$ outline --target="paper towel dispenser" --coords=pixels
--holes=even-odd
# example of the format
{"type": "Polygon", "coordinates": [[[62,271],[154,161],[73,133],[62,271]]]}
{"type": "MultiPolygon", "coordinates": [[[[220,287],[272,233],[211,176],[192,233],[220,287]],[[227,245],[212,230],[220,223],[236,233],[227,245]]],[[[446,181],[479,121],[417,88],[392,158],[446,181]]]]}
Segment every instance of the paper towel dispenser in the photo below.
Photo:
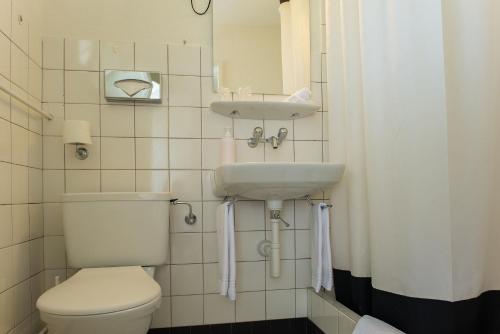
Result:
{"type": "Polygon", "coordinates": [[[161,74],[158,72],[123,71],[118,70],[105,70],[105,96],[107,100],[123,100],[147,102],[161,102],[161,93],[162,89],[161,84],[161,74]]]}

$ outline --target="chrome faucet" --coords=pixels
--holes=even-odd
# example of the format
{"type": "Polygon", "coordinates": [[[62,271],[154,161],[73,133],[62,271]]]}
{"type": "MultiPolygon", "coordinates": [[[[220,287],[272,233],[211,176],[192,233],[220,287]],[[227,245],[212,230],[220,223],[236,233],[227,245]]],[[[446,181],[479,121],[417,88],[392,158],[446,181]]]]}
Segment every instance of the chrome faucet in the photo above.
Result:
{"type": "Polygon", "coordinates": [[[263,129],[260,127],[256,127],[253,131],[252,137],[248,139],[247,143],[249,147],[253,148],[257,147],[259,143],[270,143],[273,149],[277,149],[286,138],[289,131],[285,128],[280,128],[277,136],[272,136],[263,140],[263,129]]]}

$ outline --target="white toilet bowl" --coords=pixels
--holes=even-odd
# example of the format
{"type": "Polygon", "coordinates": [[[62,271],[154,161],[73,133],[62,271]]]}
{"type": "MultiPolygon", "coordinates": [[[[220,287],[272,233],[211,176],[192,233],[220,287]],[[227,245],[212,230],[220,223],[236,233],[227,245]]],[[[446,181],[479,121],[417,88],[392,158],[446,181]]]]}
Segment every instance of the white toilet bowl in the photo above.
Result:
{"type": "Polygon", "coordinates": [[[161,301],[161,287],[140,266],[128,267],[90,268],[83,269],[64,282],[47,291],[38,299],[37,304],[42,320],[47,323],[49,334],[146,334],[149,328],[153,312],[158,309],[161,301]]]}

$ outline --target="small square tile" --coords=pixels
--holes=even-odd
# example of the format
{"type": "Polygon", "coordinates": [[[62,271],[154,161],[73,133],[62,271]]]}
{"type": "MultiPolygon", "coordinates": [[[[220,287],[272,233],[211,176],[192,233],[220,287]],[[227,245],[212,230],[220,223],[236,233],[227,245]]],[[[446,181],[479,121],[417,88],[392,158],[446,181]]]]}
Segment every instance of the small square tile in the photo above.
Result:
{"type": "Polygon", "coordinates": [[[252,148],[248,146],[247,140],[236,140],[236,162],[264,162],[265,158],[264,144],[259,144],[256,148],[252,148]]]}
{"type": "Polygon", "coordinates": [[[101,147],[100,143],[101,141],[101,137],[91,137],[92,144],[86,145],[80,145],[87,149],[88,155],[86,159],[82,160],[78,159],[75,154],[76,150],[76,146],[72,144],[65,144],[65,169],[99,169],[101,164],[101,147]]]}
{"type": "Polygon", "coordinates": [[[236,301],[236,321],[240,322],[261,321],[266,319],[265,311],[265,291],[260,291],[258,292],[250,292],[238,293],[236,301]]]}
{"type": "Polygon", "coordinates": [[[170,265],[164,265],[156,267],[155,276],[155,280],[157,281],[161,288],[162,292],[162,296],[170,296],[171,292],[170,291],[171,282],[170,278],[171,274],[170,265]]]}
{"type": "MultiPolygon", "coordinates": [[[[90,122],[90,128],[91,136],[101,136],[101,129],[100,110],[99,105],[93,104],[66,104],[65,107],[66,120],[82,120],[90,122]]],[[[56,135],[62,135],[62,130],[61,132],[56,135]]]]}
{"type": "Polygon", "coordinates": [[[43,172],[41,169],[29,168],[28,175],[29,184],[28,191],[28,199],[29,203],[41,203],[43,200],[43,172]]]}
{"type": "Polygon", "coordinates": [[[202,138],[214,138],[219,139],[223,137],[225,128],[233,128],[233,121],[231,118],[220,115],[207,108],[202,108],[202,138]]]}
{"type": "Polygon", "coordinates": [[[258,261],[264,259],[257,251],[258,245],[261,241],[265,239],[265,231],[259,232],[235,232],[236,244],[236,257],[237,261],[258,261]]]}
{"type": "Polygon", "coordinates": [[[201,194],[202,190],[201,185],[201,175],[200,171],[173,170],[170,173],[170,187],[171,191],[175,193],[180,199],[188,201],[199,201],[202,199],[201,194]]]}
{"type": "Polygon", "coordinates": [[[101,190],[104,192],[135,192],[135,170],[101,170],[101,190]]]}
{"type": "Polygon", "coordinates": [[[207,108],[210,107],[211,103],[220,100],[220,96],[216,93],[214,88],[213,77],[202,77],[201,81],[202,85],[202,106],[207,108]]]}
{"type": "Polygon", "coordinates": [[[187,264],[202,263],[202,233],[177,233],[171,235],[171,260],[172,264],[187,264]]]}
{"type": "Polygon", "coordinates": [[[166,328],[171,326],[171,302],[170,297],[163,297],[161,301],[161,303],[159,309],[157,309],[153,315],[152,323],[151,324],[151,328],[166,328]]]}
{"type": "Polygon", "coordinates": [[[30,275],[34,275],[40,273],[44,270],[44,238],[40,238],[29,241],[30,265],[30,275]]]}
{"type": "Polygon", "coordinates": [[[137,137],[168,137],[169,112],[167,108],[159,107],[137,106],[135,108],[135,131],[137,137]]]}
{"type": "Polygon", "coordinates": [[[204,270],[203,274],[204,292],[205,294],[210,293],[219,293],[220,288],[219,285],[219,268],[218,263],[205,263],[203,266],[204,270]]]}
{"type": "Polygon", "coordinates": [[[213,201],[209,202],[203,202],[203,212],[204,216],[203,223],[203,231],[206,232],[215,232],[216,230],[216,210],[217,208],[220,204],[220,202],[216,202],[213,201]]]}
{"type": "Polygon", "coordinates": [[[42,136],[36,133],[30,131],[28,136],[29,141],[28,162],[28,166],[34,168],[42,169],[43,153],[43,145],[42,136]]]}
{"type": "Polygon", "coordinates": [[[52,120],[43,119],[43,135],[54,136],[62,136],[63,132],[64,116],[64,104],[60,103],[42,103],[42,110],[46,112],[51,113],[55,118],[52,120]]]}
{"type": "Polygon", "coordinates": [[[211,263],[218,262],[218,253],[217,238],[217,234],[215,233],[203,233],[203,262],[206,263],[211,263]]]}
{"type": "Polygon", "coordinates": [[[169,67],[169,73],[179,75],[191,75],[200,76],[201,65],[200,60],[201,51],[199,46],[179,45],[168,45],[169,67]]]}
{"type": "Polygon", "coordinates": [[[44,202],[61,202],[61,194],[65,192],[65,187],[64,170],[43,170],[43,185],[44,183],[43,192],[43,198],[44,202]]]}
{"type": "Polygon", "coordinates": [[[12,186],[12,167],[9,163],[0,162],[0,204],[12,204],[12,194],[11,190],[12,186]]]}
{"type": "Polygon", "coordinates": [[[168,169],[169,165],[169,160],[168,139],[164,138],[136,138],[136,169],[168,169]]]}
{"type": "Polygon", "coordinates": [[[110,105],[101,105],[101,136],[118,137],[134,137],[134,106],[110,105]]]}
{"type": "Polygon", "coordinates": [[[116,70],[134,70],[134,42],[106,41],[101,41],[100,58],[101,56],[100,65],[100,71],[115,69],[116,70]]]}
{"type": "Polygon", "coordinates": [[[323,130],[322,117],[323,117],[321,112],[316,112],[311,116],[305,117],[294,121],[294,136],[295,140],[322,140],[323,136],[322,135],[323,130]]]}
{"type": "Polygon", "coordinates": [[[271,261],[267,261],[266,290],[291,289],[295,288],[295,260],[280,260],[280,270],[281,272],[280,277],[277,278],[271,277],[270,272],[271,274],[271,261]]]}
{"type": "Polygon", "coordinates": [[[44,232],[45,236],[56,235],[63,235],[62,218],[62,203],[43,203],[44,225],[44,232]]]}
{"type": "Polygon", "coordinates": [[[312,279],[311,272],[311,263],[310,259],[298,259],[300,260],[296,260],[296,288],[307,288],[311,286],[312,279]]]}
{"type": "Polygon", "coordinates": [[[285,140],[276,150],[270,144],[266,143],[265,146],[265,162],[294,162],[294,151],[293,142],[289,140],[285,140]]]}
{"type": "Polygon", "coordinates": [[[66,39],[65,44],[65,65],[67,70],[99,71],[99,41],[95,40],[86,40],[70,39],[66,39]]]}
{"type": "Polygon", "coordinates": [[[44,136],[43,141],[43,169],[64,169],[64,145],[62,141],[62,137],[44,136]]]}
{"type": "Polygon", "coordinates": [[[306,258],[310,258],[310,231],[308,230],[297,230],[296,233],[296,257],[297,259],[306,258]]]}
{"type": "Polygon", "coordinates": [[[266,319],[284,319],[293,318],[295,315],[295,290],[294,289],[290,290],[278,290],[266,291],[266,319]]]}
{"type": "Polygon", "coordinates": [[[201,84],[200,77],[192,76],[175,76],[169,75],[169,93],[170,105],[174,107],[201,107],[201,90],[200,86],[201,84]]]}
{"type": "Polygon", "coordinates": [[[134,138],[121,138],[101,137],[101,169],[135,169],[135,157],[134,138]]]}
{"type": "Polygon", "coordinates": [[[12,125],[11,131],[12,135],[12,162],[16,164],[27,166],[29,158],[29,131],[23,128],[16,125],[12,125]]]}
{"type": "Polygon", "coordinates": [[[201,138],[201,108],[174,107],[170,109],[169,121],[170,131],[169,129],[170,137],[175,138],[201,138]]]}
{"type": "Polygon", "coordinates": [[[11,57],[10,53],[11,43],[9,39],[4,35],[0,33],[0,74],[7,78],[8,79],[10,78],[11,64],[11,57]]]}
{"type": "Polygon", "coordinates": [[[66,170],[66,193],[85,193],[100,192],[100,170],[66,170]]]}
{"type": "Polygon", "coordinates": [[[62,70],[64,67],[64,54],[65,56],[64,47],[64,39],[57,37],[46,37],[43,41],[43,69],[57,69],[62,70]]]}
{"type": "Polygon", "coordinates": [[[27,204],[22,205],[12,205],[12,213],[13,235],[13,241],[15,244],[25,242],[29,240],[29,208],[27,204]]]}
{"type": "Polygon", "coordinates": [[[82,103],[99,104],[99,72],[71,71],[65,71],[65,101],[68,103],[82,103]]]}
{"type": "Polygon", "coordinates": [[[227,298],[218,294],[211,294],[207,295],[204,295],[204,324],[211,324],[230,323],[235,321],[235,302],[231,301],[227,298]]]}
{"type": "Polygon", "coordinates": [[[154,42],[141,41],[135,43],[135,71],[152,71],[167,74],[168,69],[167,46],[168,45],[160,43],[154,42]]]}
{"type": "Polygon", "coordinates": [[[5,120],[1,119],[0,120],[0,161],[11,162],[12,144],[11,123],[5,120]]]}
{"type": "Polygon", "coordinates": [[[28,70],[28,90],[29,94],[39,101],[43,100],[42,99],[42,70],[36,63],[29,59],[28,70]]]}
{"type": "Polygon", "coordinates": [[[28,92],[28,58],[26,54],[14,44],[11,45],[11,81],[24,90],[28,92]]]}
{"type": "Polygon", "coordinates": [[[311,163],[315,162],[318,163],[323,161],[323,143],[320,141],[295,141],[295,162],[302,162],[311,163]]]}
{"type": "Polygon", "coordinates": [[[221,139],[202,139],[202,169],[215,169],[221,165],[221,159],[222,161],[221,152],[221,139]]]}
{"type": "Polygon", "coordinates": [[[192,264],[188,265],[171,265],[171,291],[172,295],[182,295],[203,294],[203,268],[202,264],[192,264]]]}
{"type": "Polygon", "coordinates": [[[251,291],[256,291],[265,290],[266,270],[265,261],[259,261],[255,262],[237,262],[237,276],[236,289],[238,292],[251,291]]]}
{"type": "Polygon", "coordinates": [[[169,170],[136,170],[136,192],[169,192],[170,187],[169,184],[169,170]]]}
{"type": "Polygon", "coordinates": [[[28,173],[29,169],[27,167],[16,165],[12,165],[12,204],[19,204],[28,203],[29,195],[28,177],[28,173]]]}
{"type": "Polygon", "coordinates": [[[64,102],[64,79],[62,70],[49,70],[43,69],[43,101],[46,102],[60,103],[64,102]]]}
{"type": "Polygon", "coordinates": [[[60,236],[52,236],[44,238],[44,243],[45,265],[46,269],[59,269],[66,268],[66,254],[65,250],[64,237],[60,236]]]}
{"type": "MultiPolygon", "coordinates": [[[[12,209],[11,205],[0,205],[0,249],[4,248],[13,244],[13,232],[12,213],[12,209]]],[[[0,291],[3,291],[2,287],[2,283],[0,281],[0,291]]],[[[1,271],[4,272],[6,271],[1,271]]]]}
{"type": "Polygon", "coordinates": [[[26,279],[30,276],[30,265],[29,242],[22,243],[12,246],[13,254],[13,263],[14,283],[17,284],[26,279]]]}
{"type": "Polygon", "coordinates": [[[264,202],[260,201],[238,201],[235,206],[235,231],[261,231],[265,230],[265,214],[264,202]]]}
{"type": "Polygon", "coordinates": [[[201,169],[201,139],[170,139],[170,167],[173,169],[201,169]]]}
{"type": "Polygon", "coordinates": [[[176,327],[183,326],[190,326],[199,325],[203,324],[203,295],[195,295],[191,296],[176,296],[172,297],[172,326],[176,327]]]}

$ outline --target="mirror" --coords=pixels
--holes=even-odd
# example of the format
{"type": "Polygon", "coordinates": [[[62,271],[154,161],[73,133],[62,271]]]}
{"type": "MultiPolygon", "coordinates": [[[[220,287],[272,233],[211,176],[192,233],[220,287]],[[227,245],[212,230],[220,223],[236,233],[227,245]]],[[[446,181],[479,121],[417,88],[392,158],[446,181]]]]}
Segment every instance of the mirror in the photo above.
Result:
{"type": "Polygon", "coordinates": [[[214,0],[213,15],[213,49],[214,91],[219,92],[239,92],[267,94],[283,94],[288,95],[305,87],[310,88],[310,17],[309,0],[214,0]]]}

